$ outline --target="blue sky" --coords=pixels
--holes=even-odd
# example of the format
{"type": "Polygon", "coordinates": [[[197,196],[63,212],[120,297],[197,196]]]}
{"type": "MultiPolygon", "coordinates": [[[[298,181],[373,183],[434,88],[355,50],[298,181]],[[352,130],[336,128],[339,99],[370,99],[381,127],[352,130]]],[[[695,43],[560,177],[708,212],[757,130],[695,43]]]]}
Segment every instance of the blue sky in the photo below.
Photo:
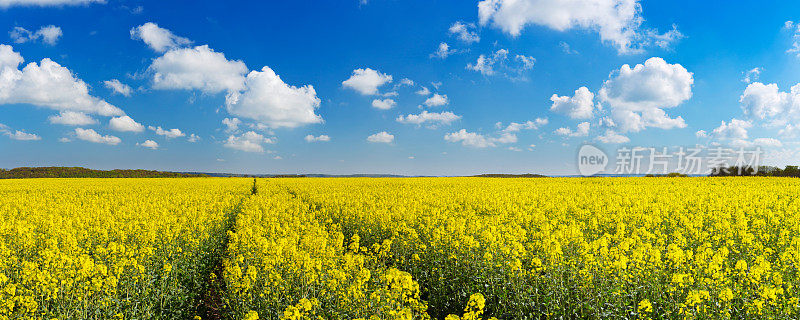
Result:
{"type": "Polygon", "coordinates": [[[384,173],[422,175],[456,175],[494,172],[574,174],[576,150],[587,142],[611,153],[621,146],[761,146],[768,164],[791,164],[797,159],[800,112],[800,89],[790,89],[800,81],[800,53],[792,49],[800,44],[800,3],[790,1],[709,3],[704,1],[560,0],[415,1],[375,0],[224,2],[102,1],[80,0],[0,0],[0,67],[0,167],[37,166],[81,166],[103,169],[123,168],[248,173],[384,173]]]}

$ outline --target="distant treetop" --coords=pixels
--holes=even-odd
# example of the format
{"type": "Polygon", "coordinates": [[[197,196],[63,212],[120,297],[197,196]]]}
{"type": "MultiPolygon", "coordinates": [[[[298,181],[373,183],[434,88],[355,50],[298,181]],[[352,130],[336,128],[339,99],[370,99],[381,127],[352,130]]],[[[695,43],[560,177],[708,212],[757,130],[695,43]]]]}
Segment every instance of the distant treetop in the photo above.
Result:
{"type": "Polygon", "coordinates": [[[0,168],[0,179],[40,178],[169,178],[192,177],[203,177],[208,176],[203,174],[195,174],[136,169],[136,170],[121,169],[109,170],[96,170],[80,167],[21,167],[8,170],[0,168]]]}

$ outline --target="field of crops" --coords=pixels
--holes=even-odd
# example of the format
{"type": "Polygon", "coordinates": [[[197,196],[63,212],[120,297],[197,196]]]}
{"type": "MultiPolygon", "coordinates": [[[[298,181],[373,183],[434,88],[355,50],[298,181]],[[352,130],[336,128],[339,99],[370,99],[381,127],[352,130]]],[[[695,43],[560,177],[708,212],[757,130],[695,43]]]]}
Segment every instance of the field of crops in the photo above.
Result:
{"type": "Polygon", "coordinates": [[[258,179],[256,194],[252,193],[252,179],[212,178],[178,179],[78,179],[0,180],[0,319],[451,319],[542,319],[546,318],[687,319],[794,319],[800,316],[798,267],[800,259],[800,180],[785,178],[545,178],[523,179],[468,178],[302,178],[258,179]]]}

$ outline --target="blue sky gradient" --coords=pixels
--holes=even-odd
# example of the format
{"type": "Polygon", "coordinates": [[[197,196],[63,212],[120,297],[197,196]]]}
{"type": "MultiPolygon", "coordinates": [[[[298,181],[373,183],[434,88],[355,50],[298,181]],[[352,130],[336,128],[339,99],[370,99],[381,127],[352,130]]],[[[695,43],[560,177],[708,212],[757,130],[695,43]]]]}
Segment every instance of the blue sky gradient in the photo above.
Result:
{"type": "MultiPolygon", "coordinates": [[[[795,164],[799,150],[793,127],[800,118],[800,97],[796,106],[790,88],[800,81],[800,57],[792,50],[798,25],[786,22],[800,19],[800,3],[793,1],[733,1],[723,4],[699,1],[581,0],[587,5],[610,3],[634,6],[633,22],[627,21],[629,48],[620,48],[619,37],[610,40],[601,36],[612,17],[597,14],[589,17],[579,8],[560,8],[557,0],[518,0],[531,8],[516,35],[503,28],[505,17],[499,13],[481,22],[478,3],[492,3],[501,11],[508,1],[398,1],[394,0],[344,1],[117,1],[59,0],[43,3],[36,0],[0,0],[0,42],[25,59],[18,69],[49,58],[88,86],[88,95],[115,105],[144,129],[120,132],[108,125],[112,116],[83,112],[97,123],[70,125],[53,123],[48,119],[62,111],[77,111],[69,97],[57,108],[15,97],[21,90],[2,91],[12,80],[0,78],[0,167],[37,166],[81,166],[103,169],[123,168],[244,173],[376,173],[422,175],[460,175],[495,172],[518,173],[575,174],[575,151],[586,142],[611,152],[621,146],[763,146],[769,164],[795,164]],[[292,91],[311,85],[320,104],[312,110],[323,122],[296,121],[289,127],[271,126],[263,121],[231,113],[225,99],[234,90],[160,89],[153,78],[170,70],[156,68],[153,62],[173,50],[185,50],[204,45],[232,61],[240,61],[252,72],[269,66],[292,91]],[[603,100],[599,94],[607,81],[616,81],[623,65],[635,66],[664,59],[660,70],[687,70],[689,97],[677,98],[673,91],[659,87],[606,89],[623,91],[626,101],[603,100]],[[571,97],[583,86],[595,96],[582,107],[592,109],[592,116],[575,118],[552,110],[552,95],[571,97]],[[625,111],[650,112],[659,107],[671,119],[682,118],[682,125],[647,125],[637,130],[626,130],[619,114],[625,111]],[[392,81],[378,87],[378,94],[363,94],[343,84],[358,69],[368,68],[392,77],[392,81]],[[131,30],[148,23],[190,42],[157,51],[141,37],[132,37],[131,30]],[[417,125],[399,122],[397,117],[424,112],[440,114],[451,111],[458,119],[417,125]],[[489,59],[500,50],[508,51],[505,59],[498,58],[492,73],[472,70],[481,55],[489,59]],[[541,20],[558,12],[575,16],[563,29],[541,20]],[[479,41],[464,41],[448,29],[461,22],[479,41]],[[114,91],[103,83],[114,78],[131,89],[127,96],[114,91]],[[423,103],[435,93],[448,96],[446,105],[428,107],[423,103]],[[119,138],[119,142],[95,139],[75,132],[79,129],[119,138]],[[510,124],[538,120],[535,128],[503,131],[510,124]],[[178,129],[184,136],[169,138],[149,128],[178,129]],[[368,137],[381,131],[393,135],[391,142],[369,141],[368,137]],[[372,106],[374,100],[393,99],[394,105],[386,111],[372,106]],[[47,25],[61,29],[58,36],[35,35],[47,25]],[[451,53],[443,58],[435,55],[441,43],[446,43],[451,53]],[[222,123],[225,118],[242,122],[235,131],[222,123]],[[307,136],[328,135],[329,141],[307,142],[307,136]],[[612,142],[599,138],[610,131],[622,137],[612,142]],[[519,56],[536,60],[526,68],[519,56]],[[588,133],[577,132],[582,122],[588,123],[588,133]],[[414,85],[400,85],[403,78],[413,81],[414,85]],[[675,106],[659,105],[665,101],[677,101],[675,106]],[[459,139],[462,128],[469,139],[459,139]],[[431,93],[417,94],[425,86],[431,93]],[[189,142],[192,133],[200,139],[189,142]]],[[[273,101],[272,110],[255,100],[250,107],[265,115],[309,106],[282,99],[279,92],[244,87],[273,101]]],[[[646,77],[675,77],[671,83],[687,84],[680,74],[642,74],[646,77]]],[[[42,85],[41,92],[54,92],[61,89],[42,85]]]]}

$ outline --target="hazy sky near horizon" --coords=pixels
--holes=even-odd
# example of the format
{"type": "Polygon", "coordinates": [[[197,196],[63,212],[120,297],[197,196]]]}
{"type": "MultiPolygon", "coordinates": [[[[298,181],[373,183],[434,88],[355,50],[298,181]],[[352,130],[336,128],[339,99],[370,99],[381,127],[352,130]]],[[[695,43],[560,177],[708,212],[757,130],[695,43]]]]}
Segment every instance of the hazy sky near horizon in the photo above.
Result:
{"type": "Polygon", "coordinates": [[[81,166],[103,169],[123,168],[244,173],[377,173],[419,175],[461,175],[493,172],[563,174],[576,174],[575,156],[580,145],[590,143],[612,154],[620,147],[727,146],[764,148],[766,164],[797,164],[800,145],[800,1],[738,1],[554,0],[414,1],[385,0],[249,1],[0,0],[0,167],[37,166],[81,166]]]}

